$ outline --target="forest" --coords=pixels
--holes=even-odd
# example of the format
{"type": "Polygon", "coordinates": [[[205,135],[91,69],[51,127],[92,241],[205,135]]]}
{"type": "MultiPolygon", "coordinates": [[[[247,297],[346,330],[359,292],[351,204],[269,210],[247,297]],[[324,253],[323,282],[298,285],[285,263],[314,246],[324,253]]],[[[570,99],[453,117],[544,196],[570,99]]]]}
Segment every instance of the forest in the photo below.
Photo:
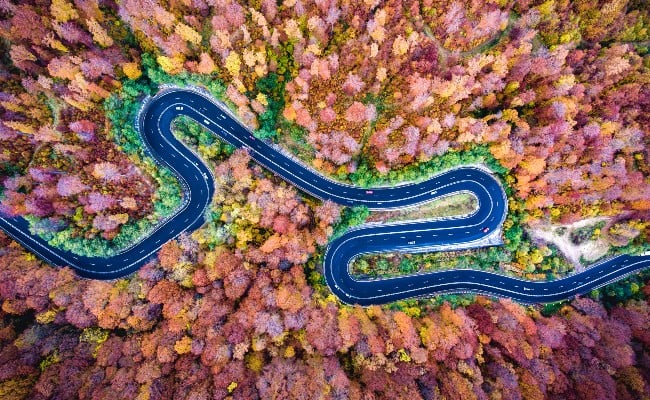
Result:
{"type": "MultiPolygon", "coordinates": [[[[599,256],[650,251],[650,10],[645,0],[583,1],[543,0],[312,0],[0,0],[0,216],[26,216],[33,233],[77,254],[111,255],[149,232],[181,204],[183,193],[172,173],[149,159],[134,124],[143,101],[165,84],[200,86],[226,103],[257,137],[272,142],[332,178],[366,187],[419,180],[458,165],[483,163],[497,174],[508,194],[509,212],[503,229],[504,246],[453,254],[391,255],[363,260],[355,265],[358,274],[373,276],[457,267],[487,269],[528,279],[553,279],[586,267],[585,259],[564,254],[561,237],[575,246],[598,242],[599,256]],[[575,223],[596,218],[598,222],[581,227],[575,223]],[[550,226],[555,236],[538,234],[550,226]]],[[[245,151],[232,149],[187,118],[176,119],[173,130],[213,168],[217,190],[203,228],[169,242],[134,275],[114,281],[84,280],[68,268],[50,267],[0,232],[0,399],[256,399],[650,399],[650,275],[647,271],[570,301],[545,305],[521,305],[509,300],[470,295],[448,295],[364,308],[341,304],[326,288],[321,272],[323,252],[329,241],[350,227],[380,217],[362,207],[345,208],[307,196],[256,165],[245,151]]]]}

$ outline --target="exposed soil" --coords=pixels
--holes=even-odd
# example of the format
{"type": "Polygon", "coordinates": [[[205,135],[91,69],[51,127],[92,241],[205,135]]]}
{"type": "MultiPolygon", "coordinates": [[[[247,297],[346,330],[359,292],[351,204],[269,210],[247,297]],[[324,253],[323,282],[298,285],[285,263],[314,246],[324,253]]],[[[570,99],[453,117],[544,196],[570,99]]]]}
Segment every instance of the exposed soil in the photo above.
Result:
{"type": "Polygon", "coordinates": [[[593,217],[570,224],[565,225],[555,224],[542,224],[529,228],[528,232],[533,239],[540,240],[546,243],[555,245],[575,267],[577,273],[585,269],[584,263],[591,263],[606,255],[610,247],[610,243],[600,236],[594,239],[590,238],[582,241],[575,239],[581,237],[578,233],[590,227],[595,227],[599,224],[606,224],[612,219],[609,217],[593,217]]]}

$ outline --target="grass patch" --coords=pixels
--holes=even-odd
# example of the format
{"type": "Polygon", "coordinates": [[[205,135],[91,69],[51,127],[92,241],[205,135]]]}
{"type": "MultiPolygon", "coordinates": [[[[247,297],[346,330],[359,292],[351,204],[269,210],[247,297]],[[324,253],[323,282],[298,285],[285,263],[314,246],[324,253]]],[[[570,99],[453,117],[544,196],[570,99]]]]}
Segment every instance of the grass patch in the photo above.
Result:
{"type": "Polygon", "coordinates": [[[416,207],[402,210],[380,211],[372,212],[367,221],[368,222],[391,222],[420,219],[429,219],[454,216],[461,216],[470,214],[476,211],[478,206],[478,201],[474,195],[467,193],[460,193],[437,199],[416,207]]]}

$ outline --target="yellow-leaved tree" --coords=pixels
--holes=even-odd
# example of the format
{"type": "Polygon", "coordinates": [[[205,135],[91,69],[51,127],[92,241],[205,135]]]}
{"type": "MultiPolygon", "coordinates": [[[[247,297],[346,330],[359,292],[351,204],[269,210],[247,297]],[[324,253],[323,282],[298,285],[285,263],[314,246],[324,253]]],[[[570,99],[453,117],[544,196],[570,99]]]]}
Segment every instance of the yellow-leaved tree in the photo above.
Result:
{"type": "Polygon", "coordinates": [[[157,56],[157,62],[166,73],[173,75],[182,72],[183,68],[184,57],[180,55],[177,55],[173,57],[161,56],[157,56]]]}
{"type": "Polygon", "coordinates": [[[93,36],[93,40],[101,46],[104,47],[108,47],[112,46],[114,42],[112,38],[108,34],[104,28],[93,18],[91,18],[86,21],[89,30],[93,36]]]}
{"type": "Polygon", "coordinates": [[[195,30],[191,27],[183,23],[178,23],[175,28],[175,32],[185,40],[195,45],[200,45],[202,38],[200,34],[195,30]]]}
{"type": "Polygon", "coordinates": [[[133,62],[129,62],[122,65],[122,69],[124,73],[128,78],[133,80],[137,79],[141,76],[142,72],[139,67],[137,63],[133,62]]]}
{"type": "Polygon", "coordinates": [[[72,4],[65,0],[53,0],[50,6],[50,11],[53,17],[57,22],[64,23],[72,19],[80,17],[72,4]]]}

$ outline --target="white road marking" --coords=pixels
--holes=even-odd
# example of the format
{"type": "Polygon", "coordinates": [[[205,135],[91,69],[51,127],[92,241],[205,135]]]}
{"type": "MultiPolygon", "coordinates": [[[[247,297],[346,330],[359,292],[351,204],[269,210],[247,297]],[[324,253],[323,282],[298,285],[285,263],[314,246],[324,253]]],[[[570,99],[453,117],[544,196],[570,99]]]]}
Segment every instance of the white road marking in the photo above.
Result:
{"type": "MultiPolygon", "coordinates": [[[[298,177],[297,175],[304,175],[303,170],[301,165],[291,159],[281,156],[283,164],[288,167],[298,167],[297,174],[294,172],[286,169],[271,160],[277,158],[272,148],[269,155],[261,154],[261,164],[266,167],[270,166],[271,168],[277,175],[291,178],[291,182],[295,180],[294,184],[298,187],[309,192],[317,190],[314,187],[312,182],[308,182],[298,177]]],[[[628,274],[636,270],[635,269],[642,268],[650,264],[649,260],[633,261],[639,258],[635,258],[628,261],[615,264],[615,268],[611,268],[610,270],[600,269],[592,273],[598,274],[599,278],[598,285],[603,285],[613,280],[617,277],[628,274]]],[[[418,294],[421,295],[423,290],[428,292],[429,288],[432,294],[436,291],[442,291],[446,285],[465,285],[473,284],[476,285],[477,273],[479,278],[484,274],[490,274],[485,272],[475,271],[467,276],[474,282],[453,282],[437,284],[441,286],[431,288],[427,287],[428,283],[434,280],[426,278],[423,274],[421,282],[423,282],[425,286],[419,286],[412,290],[419,290],[418,294]]],[[[548,294],[541,294],[529,295],[532,296],[536,296],[539,298],[544,298],[544,296],[556,296],[561,295],[564,293],[576,293],[576,290],[586,286],[588,287],[592,287],[592,274],[588,275],[581,275],[582,280],[580,280],[574,283],[570,280],[563,281],[568,283],[569,288],[563,292],[556,290],[548,294]],[[575,285],[579,285],[578,289],[575,285]]],[[[14,232],[12,236],[21,235],[18,241],[24,244],[29,243],[25,245],[37,254],[42,257],[39,250],[51,255],[58,256],[57,254],[28,234],[19,231],[18,234],[14,232]]],[[[480,290],[485,290],[489,292],[492,290],[499,290],[499,293],[512,293],[512,295],[521,297],[525,291],[534,291],[533,287],[539,287],[545,292],[549,291],[548,286],[542,287],[538,285],[546,285],[545,282],[527,282],[524,284],[533,285],[535,286],[524,286],[523,292],[514,292],[506,288],[498,288],[487,285],[482,285],[480,290]]],[[[489,221],[493,222],[497,216],[492,211],[494,207],[498,208],[500,203],[498,197],[493,199],[489,194],[487,195],[488,203],[481,204],[485,199],[480,197],[479,201],[480,207],[487,207],[489,221]]],[[[366,199],[352,199],[338,196],[331,192],[329,193],[319,188],[318,187],[318,192],[329,196],[341,202],[348,203],[355,201],[372,205],[374,201],[366,199]]],[[[190,160],[186,156],[179,152],[177,148],[163,136],[163,140],[155,143],[156,147],[162,148],[165,143],[172,149],[169,153],[173,158],[176,158],[175,150],[182,157],[189,161],[190,160]]],[[[224,140],[229,141],[240,147],[241,139],[238,138],[237,134],[231,132],[231,127],[222,130],[233,136],[231,137],[225,138],[225,133],[221,134],[217,132],[224,140]]],[[[393,200],[385,201],[390,204],[410,204],[416,203],[415,199],[409,202],[409,200],[417,198],[422,195],[420,194],[410,197],[397,198],[394,203],[393,200]]],[[[404,227],[403,231],[410,233],[420,231],[427,231],[427,229],[420,229],[409,228],[409,222],[404,223],[398,223],[392,224],[392,228],[397,227],[398,230],[402,225],[404,227]]],[[[144,258],[134,259],[137,257],[126,257],[121,259],[128,264],[122,268],[126,270],[142,260],[144,258]]],[[[404,298],[408,297],[408,291],[399,292],[393,291],[374,297],[367,297],[370,298],[379,298],[387,296],[393,296],[400,295],[404,298]]],[[[400,232],[395,230],[389,231],[384,230],[384,232],[376,234],[377,238],[381,235],[384,241],[390,240],[390,236],[400,232]]],[[[475,183],[489,181],[492,179],[489,175],[478,175],[473,182],[475,183]]],[[[452,226],[450,227],[442,227],[438,228],[439,231],[446,230],[454,230],[460,233],[459,226],[452,226]]],[[[384,199],[396,197],[394,192],[390,192],[383,193],[384,199]]],[[[208,208],[209,202],[197,205],[196,209],[208,208]]],[[[217,115],[221,119],[225,120],[227,111],[223,111],[217,115]]],[[[237,129],[237,122],[231,121],[227,124],[237,129]]],[[[177,226],[173,226],[172,232],[185,230],[177,226]]],[[[151,113],[145,115],[148,120],[153,120],[154,115],[151,113]]],[[[0,222],[4,222],[9,226],[13,226],[5,218],[4,220],[0,218],[0,222]]],[[[79,268],[80,270],[84,270],[82,265],[73,265],[76,263],[71,263],[69,264],[79,268]]],[[[401,278],[390,278],[389,281],[399,282],[401,278]]],[[[437,281],[441,281],[443,277],[448,275],[437,275],[437,281]]],[[[428,232],[431,238],[439,236],[438,234],[428,232]]],[[[466,175],[470,180],[474,179],[472,174],[468,173],[466,175]]],[[[337,183],[339,193],[341,188],[346,186],[337,183]]],[[[409,184],[398,187],[399,189],[404,191],[404,187],[410,186],[409,184]]],[[[163,132],[159,122],[157,132],[163,132]]],[[[255,144],[259,149],[261,146],[261,142],[257,141],[255,144]]],[[[560,289],[564,288],[564,284],[555,285],[560,289]]],[[[326,275],[332,273],[331,269],[326,269],[326,275]]],[[[195,102],[190,95],[189,100],[190,104],[195,102]]],[[[206,118],[204,121],[208,126],[211,122],[206,118]]],[[[491,278],[483,276],[484,281],[489,281],[491,278]]],[[[469,234],[473,230],[464,230],[465,234],[469,234]]],[[[339,251],[340,246],[332,250],[335,252],[339,251]]],[[[447,232],[447,236],[453,236],[454,233],[447,232]]],[[[451,184],[458,184],[462,180],[458,180],[451,184]]],[[[525,282],[515,278],[511,278],[511,280],[525,282]]],[[[205,180],[207,181],[207,177],[205,173],[202,173],[205,180]]],[[[409,281],[408,287],[412,287],[413,283],[409,281]]],[[[363,232],[363,227],[360,230],[350,232],[363,232]]],[[[577,274],[570,278],[575,281],[577,274]]],[[[143,136],[144,141],[148,146],[146,137],[143,136]]],[[[436,194],[437,190],[433,190],[430,194],[436,194]]],[[[445,190],[445,195],[449,194],[450,190],[445,190]]],[[[145,249],[139,249],[141,253],[145,253],[145,249]]],[[[243,128],[237,133],[246,132],[243,128]]],[[[335,283],[335,288],[340,289],[339,285],[335,283]]],[[[328,184],[328,188],[333,191],[332,186],[328,184]]],[[[405,194],[410,194],[410,190],[406,190],[405,194]]],[[[374,202],[378,205],[382,205],[382,202],[374,202]]],[[[207,108],[202,107],[202,110],[207,112],[207,108]]],[[[458,280],[460,277],[456,275],[454,279],[458,280]]],[[[185,222],[189,222],[189,218],[185,218],[185,222]]],[[[497,224],[489,224],[491,228],[497,224]]],[[[160,243],[161,239],[157,239],[156,243],[160,243]]],[[[78,257],[72,256],[73,259],[78,260],[78,257]]],[[[183,107],[178,106],[179,110],[183,110],[183,107]]],[[[188,196],[191,197],[191,192],[187,192],[188,196]]],[[[93,262],[88,262],[92,265],[97,265],[93,262]]],[[[377,289],[377,292],[382,292],[382,289],[377,289]]],[[[198,175],[194,177],[198,182],[198,175]]],[[[513,285],[517,289],[520,285],[513,285]]],[[[449,185],[442,185],[438,190],[443,187],[449,185]]],[[[439,178],[434,176],[431,180],[439,178]]],[[[197,166],[196,161],[191,161],[197,166]]],[[[342,193],[347,195],[347,190],[342,193]]],[[[110,263],[106,265],[111,266],[114,264],[110,263]]],[[[501,284],[505,286],[504,282],[500,281],[501,284]]],[[[211,125],[211,129],[215,129],[213,125],[211,125]]],[[[329,282],[330,276],[326,276],[329,282]]],[[[399,285],[393,287],[399,289],[399,285]]],[[[479,183],[480,187],[484,187],[483,185],[479,183]]],[[[192,199],[188,200],[188,205],[191,201],[192,199]]],[[[650,254],[646,254],[645,257],[650,256],[650,254]]],[[[199,216],[192,223],[196,222],[199,216]]],[[[314,179],[313,175],[309,179],[314,179]]],[[[506,201],[505,196],[502,201],[506,201]]],[[[481,223],[476,224],[480,227],[481,223]]],[[[189,165],[184,164],[186,168],[189,165]]],[[[453,170],[448,173],[454,173],[453,170]]],[[[353,291],[354,291],[354,288],[349,288],[353,291]]],[[[160,117],[161,113],[158,120],[160,123],[160,117]]],[[[203,189],[201,189],[201,193],[203,193],[203,189]]],[[[386,190],[382,189],[382,193],[386,190]]],[[[472,226],[468,226],[468,228],[472,228],[472,226]]],[[[422,235],[418,235],[415,237],[419,237],[422,235]]],[[[332,249],[328,248],[328,252],[332,249]]],[[[318,178],[317,173],[315,178],[318,178]]],[[[326,180],[327,178],[320,177],[326,180]]],[[[375,240],[374,237],[370,240],[375,240]]],[[[179,93],[177,91],[172,93],[179,93]]],[[[90,272],[97,272],[91,270],[90,272]]],[[[218,125],[216,122],[214,125],[218,125]]],[[[503,216],[500,217],[502,220],[503,216]]],[[[412,225],[416,226],[417,224],[412,225]]]]}

